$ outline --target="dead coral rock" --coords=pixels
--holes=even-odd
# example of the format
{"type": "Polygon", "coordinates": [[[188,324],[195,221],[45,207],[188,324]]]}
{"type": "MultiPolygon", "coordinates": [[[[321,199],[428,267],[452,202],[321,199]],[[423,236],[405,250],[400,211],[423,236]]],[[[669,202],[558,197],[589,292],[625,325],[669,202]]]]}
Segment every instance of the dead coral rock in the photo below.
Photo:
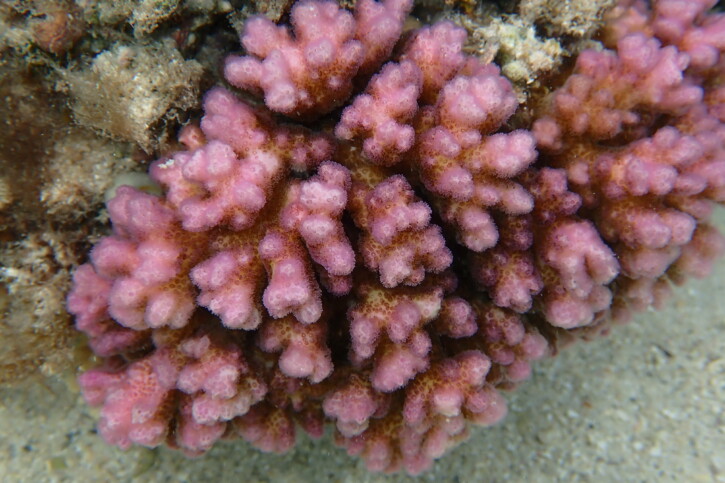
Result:
{"type": "Polygon", "coordinates": [[[180,4],[180,0],[140,0],[132,11],[130,23],[133,27],[135,37],[142,37],[147,35],[155,30],[159,24],[166,20],[176,12],[180,4]]]}
{"type": "Polygon", "coordinates": [[[128,145],[105,139],[101,139],[82,129],[74,129],[55,143],[45,170],[45,178],[40,194],[40,200],[45,205],[48,214],[61,216],[68,219],[78,218],[101,205],[104,200],[104,194],[119,174],[135,169],[138,164],[133,158],[128,145]]]}
{"type": "Polygon", "coordinates": [[[12,203],[13,195],[10,186],[10,182],[5,176],[0,179],[0,211],[6,208],[12,203]]]}
{"type": "Polygon", "coordinates": [[[88,229],[75,231],[31,233],[20,242],[14,243],[0,251],[0,353],[0,385],[16,382],[32,374],[53,375],[61,373],[82,358],[82,344],[65,309],[65,296],[69,286],[71,269],[79,260],[72,247],[88,236],[88,229]]]}
{"type": "Polygon", "coordinates": [[[45,160],[54,143],[63,137],[71,120],[70,114],[64,107],[64,100],[44,84],[44,76],[9,62],[0,68],[0,112],[3,128],[0,132],[0,174],[5,181],[2,197],[7,208],[0,210],[0,235],[3,241],[17,240],[41,220],[45,220],[44,211],[39,202],[39,194],[45,160]]]}
{"type": "Polygon", "coordinates": [[[138,163],[131,156],[132,147],[96,137],[90,130],[72,126],[72,118],[63,98],[50,88],[47,76],[17,62],[12,56],[0,68],[0,115],[4,129],[0,131],[0,264],[0,386],[21,381],[31,375],[55,375],[76,365],[85,351],[65,309],[65,297],[70,281],[70,269],[84,260],[89,246],[96,237],[107,230],[99,219],[98,213],[103,203],[104,190],[118,173],[137,167],[138,163]]]}
{"type": "Polygon", "coordinates": [[[275,22],[279,21],[283,14],[289,10],[293,2],[292,0],[253,0],[257,12],[264,15],[271,20],[275,22]]]}
{"type": "Polygon", "coordinates": [[[446,11],[443,15],[465,28],[469,34],[469,40],[465,47],[466,52],[477,56],[485,62],[495,62],[500,65],[504,75],[513,82],[518,99],[522,103],[528,99],[531,92],[541,88],[540,79],[557,71],[566,58],[586,48],[597,47],[597,43],[592,38],[600,27],[603,13],[614,4],[616,0],[589,0],[578,2],[567,0],[522,0],[517,6],[510,2],[497,7],[488,2],[478,3],[475,8],[462,11],[446,11]],[[503,11],[518,12],[503,15],[503,11]]]}
{"type": "Polygon", "coordinates": [[[464,50],[485,62],[495,62],[501,66],[502,73],[513,83],[519,102],[524,103],[529,95],[529,91],[537,86],[537,79],[543,75],[556,70],[568,53],[558,39],[541,37],[532,21],[516,14],[504,15],[494,6],[487,3],[477,5],[475,9],[469,13],[453,11],[445,12],[444,16],[466,29],[469,35],[464,50]]]}
{"type": "Polygon", "coordinates": [[[577,38],[589,38],[602,26],[602,16],[604,12],[615,4],[617,0],[585,0],[581,1],[561,0],[522,0],[519,6],[519,11],[522,18],[528,22],[541,25],[548,35],[554,36],[559,35],[565,35],[577,38]]]}
{"type": "Polygon", "coordinates": [[[542,73],[550,72],[559,66],[567,52],[555,39],[543,39],[538,37],[534,26],[517,16],[513,15],[506,19],[498,18],[482,29],[483,37],[497,50],[496,59],[501,65],[503,74],[516,83],[531,84],[542,73]]]}
{"type": "Polygon", "coordinates": [[[98,55],[88,69],[80,72],[66,72],[65,77],[73,100],[72,109],[76,119],[80,124],[92,128],[116,139],[135,142],[148,152],[158,149],[167,137],[163,128],[177,121],[185,111],[197,105],[199,101],[199,86],[204,70],[198,62],[191,60],[184,60],[176,49],[168,43],[155,43],[145,46],[118,45],[98,55]]]}
{"type": "Polygon", "coordinates": [[[67,0],[34,2],[37,6],[36,13],[32,21],[32,32],[35,43],[42,49],[48,52],[59,55],[68,51],[85,32],[85,23],[82,17],[82,12],[73,1],[67,0]]]}

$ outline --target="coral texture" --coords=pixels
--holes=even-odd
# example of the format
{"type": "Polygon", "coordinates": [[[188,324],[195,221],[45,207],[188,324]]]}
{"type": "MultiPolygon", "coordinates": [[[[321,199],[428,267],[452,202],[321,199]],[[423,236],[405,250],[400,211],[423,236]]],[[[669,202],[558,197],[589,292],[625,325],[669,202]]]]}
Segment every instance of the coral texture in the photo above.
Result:
{"type": "Polygon", "coordinates": [[[471,425],[492,425],[507,413],[502,393],[530,376],[531,364],[568,341],[606,331],[611,323],[662,300],[671,282],[706,274],[711,261],[725,250],[725,239],[706,223],[713,204],[725,201],[725,115],[723,99],[725,16],[705,13],[713,2],[658,1],[650,12],[643,2],[622,2],[610,12],[604,36],[608,50],[583,52],[563,85],[537,106],[532,130],[512,130],[507,123],[518,107],[513,89],[496,67],[461,53],[466,32],[447,21],[402,35],[410,0],[360,0],[352,14],[330,1],[303,0],[292,8],[290,28],[259,17],[248,22],[241,40],[249,55],[228,57],[225,73],[231,84],[264,96],[266,107],[253,107],[219,86],[205,94],[203,120],[179,135],[187,150],[155,161],[149,173],[165,190],[161,197],[123,186],[107,206],[114,231],[92,249],[90,263],[77,268],[67,306],[104,364],[79,378],[87,402],[101,406],[100,434],[117,446],[168,444],[194,456],[208,450],[219,438],[240,436],[264,451],[284,452],[294,445],[297,428],[319,437],[326,423],[335,425],[337,444],[364,459],[370,470],[420,472],[466,436],[471,425]],[[287,124],[273,112],[308,124],[287,124]]]}

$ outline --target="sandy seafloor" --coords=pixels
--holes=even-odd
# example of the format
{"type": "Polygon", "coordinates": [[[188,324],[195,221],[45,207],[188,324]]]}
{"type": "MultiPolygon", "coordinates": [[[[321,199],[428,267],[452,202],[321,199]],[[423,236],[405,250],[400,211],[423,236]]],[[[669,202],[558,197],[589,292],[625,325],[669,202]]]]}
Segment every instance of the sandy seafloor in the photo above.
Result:
{"type": "MultiPolygon", "coordinates": [[[[692,281],[677,290],[664,311],[640,313],[630,325],[616,328],[610,337],[579,344],[536,366],[532,379],[509,395],[509,416],[496,427],[474,430],[473,437],[436,462],[432,470],[417,478],[421,481],[452,482],[547,482],[551,481],[622,482],[680,481],[685,482],[725,482],[725,260],[720,260],[710,279],[692,281]]],[[[317,442],[303,435],[294,451],[281,456],[260,453],[242,441],[221,443],[203,458],[191,460],[171,450],[135,448],[125,452],[106,445],[93,429],[96,412],[89,410],[78,393],[60,380],[21,389],[0,389],[0,482],[94,481],[175,482],[361,482],[414,480],[402,475],[385,476],[367,473],[361,461],[352,458],[333,444],[329,435],[317,442]]],[[[725,211],[718,212],[718,226],[725,227],[725,211]]]]}

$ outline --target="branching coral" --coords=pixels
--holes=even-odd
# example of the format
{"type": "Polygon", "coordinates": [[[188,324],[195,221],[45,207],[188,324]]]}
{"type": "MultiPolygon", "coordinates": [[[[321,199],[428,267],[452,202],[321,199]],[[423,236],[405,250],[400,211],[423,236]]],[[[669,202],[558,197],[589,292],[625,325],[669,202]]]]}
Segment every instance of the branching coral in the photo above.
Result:
{"type": "Polygon", "coordinates": [[[77,268],[67,306],[105,364],[80,376],[87,402],[102,406],[100,432],[109,442],[122,446],[167,444],[193,455],[208,450],[219,437],[238,435],[265,451],[283,452],[294,445],[296,427],[318,437],[326,421],[335,424],[337,442],[377,471],[422,471],[467,434],[469,425],[489,425],[501,419],[507,410],[500,390],[513,388],[531,374],[531,363],[565,340],[605,329],[609,321],[657,301],[668,281],[704,275],[711,260],[723,251],[725,241],[706,221],[712,204],[723,201],[725,173],[722,97],[724,15],[705,14],[709,3],[702,0],[688,18],[673,27],[674,0],[657,1],[652,13],[639,3],[621,3],[611,14],[605,35],[612,50],[583,52],[567,81],[538,109],[532,130],[510,130],[506,124],[518,106],[509,82],[491,65],[462,54],[465,31],[448,22],[422,28],[399,39],[412,2],[360,0],[353,14],[331,2],[304,0],[292,8],[292,30],[259,17],[249,21],[241,40],[249,55],[229,57],[225,74],[232,84],[264,96],[267,109],[299,121],[320,123],[287,125],[264,107],[253,107],[219,86],[206,93],[202,123],[180,134],[189,149],[155,161],[150,174],[166,191],[160,197],[122,186],[108,206],[114,232],[94,247],[90,263],[77,268]]]}

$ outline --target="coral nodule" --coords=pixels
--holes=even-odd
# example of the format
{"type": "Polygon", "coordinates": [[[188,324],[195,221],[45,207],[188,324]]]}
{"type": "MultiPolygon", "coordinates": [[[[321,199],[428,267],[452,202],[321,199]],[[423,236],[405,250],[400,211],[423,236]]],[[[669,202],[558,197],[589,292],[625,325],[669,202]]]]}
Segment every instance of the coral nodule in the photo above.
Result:
{"type": "Polygon", "coordinates": [[[126,186],[107,204],[114,232],[93,247],[89,263],[77,268],[67,306],[104,364],[79,376],[87,403],[101,406],[100,433],[118,447],[170,445],[192,456],[203,453],[222,437],[240,436],[264,451],[283,452],[293,447],[298,427],[317,438],[328,423],[334,425],[336,442],[376,471],[420,473],[454,444],[466,438],[469,426],[494,424],[507,413],[501,392],[529,377],[532,363],[568,341],[601,333],[633,311],[661,303],[672,283],[706,274],[713,259],[724,251],[725,240],[707,221],[714,204],[725,201],[725,14],[707,13],[714,0],[622,1],[609,12],[602,35],[606,50],[582,52],[563,84],[536,106],[530,129],[512,130],[507,123],[519,105],[511,86],[496,67],[462,53],[466,32],[448,21],[403,33],[412,0],[360,0],[352,13],[329,1],[303,0],[292,7],[290,28],[257,16],[247,22],[241,41],[248,55],[227,57],[224,73],[230,84],[263,97],[266,107],[252,106],[220,86],[206,92],[201,125],[185,127],[179,138],[188,150],[155,161],[150,174],[166,193],[159,197],[126,186]]]}

